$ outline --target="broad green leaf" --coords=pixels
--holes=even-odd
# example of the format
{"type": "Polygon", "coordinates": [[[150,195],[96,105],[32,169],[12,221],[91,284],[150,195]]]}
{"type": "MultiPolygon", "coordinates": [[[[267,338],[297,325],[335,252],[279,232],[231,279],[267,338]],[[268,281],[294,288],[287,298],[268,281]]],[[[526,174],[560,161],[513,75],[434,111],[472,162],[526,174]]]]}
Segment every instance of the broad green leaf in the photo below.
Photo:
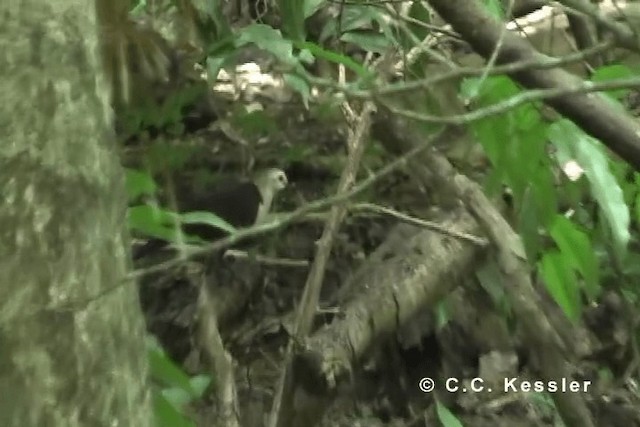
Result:
{"type": "Polygon", "coordinates": [[[316,44],[311,42],[294,42],[295,46],[301,49],[306,49],[316,57],[322,58],[330,62],[342,64],[349,69],[357,74],[360,78],[369,79],[373,77],[373,73],[362,66],[349,57],[329,50],[327,50],[316,44]]]}
{"type": "Polygon", "coordinates": [[[321,43],[332,37],[337,38],[348,32],[358,32],[362,31],[366,32],[373,31],[374,28],[380,29],[389,40],[394,40],[393,31],[389,24],[389,18],[377,8],[364,4],[353,4],[342,7],[340,19],[336,19],[327,21],[322,30],[319,39],[321,43]]]}
{"type": "Polygon", "coordinates": [[[186,224],[204,224],[216,228],[221,229],[230,233],[236,232],[236,228],[218,216],[210,212],[202,211],[194,211],[181,214],[180,217],[181,223],[186,224]]]}
{"type": "MultiPolygon", "coordinates": [[[[427,24],[431,23],[432,17],[428,10],[425,7],[423,1],[413,1],[410,7],[409,12],[409,16],[414,19],[427,24]]],[[[422,40],[432,31],[424,26],[409,22],[407,25],[412,32],[419,40],[422,40]]]]}
{"type": "Polygon", "coordinates": [[[637,174],[629,164],[621,160],[612,160],[609,164],[613,175],[614,175],[622,190],[625,202],[630,207],[634,206],[636,196],[640,190],[640,187],[636,181],[635,175],[637,174]]]}
{"type": "Polygon", "coordinates": [[[624,261],[622,269],[622,273],[628,276],[628,277],[632,277],[636,278],[640,277],[640,254],[633,253],[629,253],[628,257],[624,261]]]}
{"type": "Polygon", "coordinates": [[[191,389],[193,392],[194,397],[198,398],[202,397],[210,385],[212,381],[210,376],[206,375],[195,375],[190,379],[191,389]]]}
{"type": "Polygon", "coordinates": [[[493,76],[485,79],[482,79],[477,77],[464,79],[461,85],[461,94],[464,98],[471,99],[486,106],[495,103],[502,101],[520,92],[520,90],[508,77],[502,76],[493,76]]]}
{"type": "MultiPolygon", "coordinates": [[[[612,65],[597,68],[591,78],[592,82],[605,82],[623,78],[633,77],[635,75],[633,71],[624,65],[620,64],[616,64],[612,65]]],[[[616,99],[620,99],[628,93],[631,89],[617,89],[604,92],[616,99]]]]}
{"type": "Polygon", "coordinates": [[[573,321],[577,321],[580,317],[581,309],[578,285],[575,275],[570,265],[570,260],[562,254],[556,251],[551,251],[544,254],[538,266],[539,271],[547,289],[555,301],[562,309],[567,317],[573,321]]]}
{"type": "Polygon", "coordinates": [[[148,358],[151,376],[154,380],[158,381],[165,386],[178,388],[183,390],[192,396],[196,395],[195,390],[192,390],[189,376],[177,365],[172,361],[162,349],[152,345],[147,345],[148,358]]]}
{"type": "Polygon", "coordinates": [[[175,214],[157,207],[149,205],[138,205],[128,208],[127,213],[127,217],[129,229],[139,232],[147,236],[159,238],[167,241],[171,241],[175,240],[176,233],[175,220],[175,214]]]}
{"type": "Polygon", "coordinates": [[[177,387],[168,387],[161,390],[162,395],[176,408],[181,411],[185,409],[189,403],[195,399],[188,392],[181,388],[177,387]]]}
{"type": "Polygon", "coordinates": [[[504,17],[504,11],[502,7],[502,4],[500,0],[481,0],[485,8],[492,16],[502,21],[504,17]]]}
{"type": "MultiPolygon", "coordinates": [[[[507,184],[511,186],[515,175],[520,184],[524,184],[524,192],[520,195],[514,191],[514,201],[518,214],[520,226],[532,232],[531,237],[537,242],[540,227],[548,227],[557,212],[558,206],[558,195],[554,181],[554,177],[546,157],[524,149],[520,155],[524,158],[530,157],[532,165],[521,164],[521,170],[519,171],[510,166],[508,169],[507,184]]],[[[528,252],[532,259],[537,259],[537,251],[532,253],[528,252]]],[[[535,141],[529,141],[532,146],[536,145],[535,141]]],[[[529,249],[538,244],[532,246],[526,245],[529,249]]],[[[544,150],[544,146],[540,146],[540,150],[544,150]]],[[[525,139],[524,143],[529,142],[525,139]]]]}
{"type": "Polygon", "coordinates": [[[151,175],[146,172],[138,170],[126,168],[125,170],[126,182],[126,188],[129,199],[135,199],[142,195],[153,195],[157,190],[157,185],[151,175]]]}
{"type": "Polygon", "coordinates": [[[315,62],[315,58],[312,54],[308,49],[302,49],[298,54],[298,58],[301,63],[309,64],[313,64],[315,62]]]}
{"type": "Polygon", "coordinates": [[[378,53],[384,53],[389,47],[392,44],[390,40],[382,34],[374,32],[356,31],[352,31],[342,35],[341,40],[342,41],[351,43],[363,49],[363,50],[378,53]]]}
{"type": "MultiPolygon", "coordinates": [[[[546,152],[547,139],[545,126],[538,120],[539,116],[526,105],[507,114],[511,128],[507,139],[501,142],[504,146],[506,159],[496,166],[505,169],[507,179],[506,184],[512,189],[517,208],[520,209],[524,191],[533,191],[534,195],[541,195],[536,186],[540,185],[545,186],[549,180],[550,172],[546,152]]],[[[548,205],[537,204],[537,208],[555,209],[555,203],[548,205]]]]}
{"type": "Polygon", "coordinates": [[[490,296],[495,305],[503,305],[506,300],[503,280],[503,276],[495,262],[487,262],[476,271],[476,276],[481,286],[490,296]]]}
{"type": "Polygon", "coordinates": [[[298,0],[277,0],[278,12],[282,20],[281,28],[282,28],[285,35],[287,35],[290,39],[302,41],[305,39],[305,29],[304,25],[305,15],[305,11],[304,2],[303,4],[298,0]]]}
{"type": "Polygon", "coordinates": [[[502,177],[506,174],[505,163],[508,154],[508,145],[504,142],[510,140],[511,132],[509,122],[509,118],[505,116],[498,116],[491,119],[484,119],[471,124],[476,136],[484,149],[487,156],[496,169],[496,174],[502,177]]]}
{"type": "Polygon", "coordinates": [[[223,68],[227,58],[226,56],[207,56],[206,62],[207,80],[210,82],[216,82],[217,79],[220,72],[223,68]]]}
{"type": "MultiPolygon", "coordinates": [[[[344,33],[345,32],[364,29],[371,29],[372,26],[372,22],[380,18],[380,13],[376,8],[363,4],[354,4],[352,5],[348,5],[344,7],[341,16],[340,30],[344,33]]],[[[338,20],[333,21],[337,24],[338,20]]]]}
{"type": "Polygon", "coordinates": [[[189,420],[183,415],[180,412],[176,407],[171,404],[161,392],[157,390],[153,390],[153,405],[156,422],[159,427],[195,427],[195,424],[189,420]]]}
{"type": "Polygon", "coordinates": [[[443,427],[463,427],[463,425],[459,419],[445,406],[438,401],[436,401],[436,411],[439,419],[443,427]]]}
{"type": "Polygon", "coordinates": [[[320,9],[324,2],[324,0],[306,0],[304,4],[304,17],[307,18],[314,14],[314,13],[320,9]]]}
{"type": "Polygon", "coordinates": [[[543,221],[539,218],[538,211],[538,201],[536,195],[532,189],[524,193],[521,205],[518,211],[518,230],[526,252],[527,258],[533,260],[537,259],[542,246],[542,238],[539,231],[543,221]]]}
{"type": "Polygon", "coordinates": [[[552,221],[556,212],[558,211],[558,194],[554,182],[554,178],[549,166],[542,166],[539,170],[532,174],[531,179],[531,184],[529,188],[531,190],[535,209],[541,225],[548,226],[552,221]]]}
{"type": "MultiPolygon", "coordinates": [[[[216,58],[226,60],[226,58],[233,57],[233,54],[239,52],[235,45],[236,39],[237,38],[236,34],[231,34],[213,43],[206,48],[206,53],[208,58],[216,58]]],[[[216,73],[213,77],[217,77],[216,73]]]]}
{"type": "Polygon", "coordinates": [[[297,59],[293,54],[293,46],[291,40],[284,39],[279,31],[269,26],[262,24],[252,24],[240,30],[234,44],[238,47],[251,43],[255,44],[259,48],[271,53],[280,61],[286,64],[297,64],[297,59]]]}
{"type": "Polygon", "coordinates": [[[451,314],[447,308],[446,301],[442,300],[436,304],[436,328],[439,330],[446,326],[451,318],[451,314]]]}
{"type": "Polygon", "coordinates": [[[223,0],[214,0],[200,1],[190,1],[189,4],[196,9],[196,21],[198,26],[199,34],[203,36],[205,45],[229,36],[232,32],[230,23],[223,12],[224,5],[223,0]]]}
{"type": "Polygon", "coordinates": [[[616,254],[620,259],[625,257],[630,236],[629,230],[630,222],[629,207],[625,204],[623,192],[615,177],[611,172],[607,157],[600,143],[586,134],[574,124],[567,120],[562,120],[553,124],[549,130],[549,138],[560,151],[566,154],[571,153],[574,157],[575,161],[582,167],[589,182],[592,194],[604,214],[613,237],[616,254]]]}
{"type": "Polygon", "coordinates": [[[599,293],[599,270],[598,261],[588,235],[578,228],[575,224],[565,217],[561,215],[556,215],[555,219],[548,230],[565,258],[570,262],[571,266],[581,273],[586,285],[585,289],[588,295],[591,299],[595,299],[599,293]]]}
{"type": "Polygon", "coordinates": [[[135,15],[137,15],[143,12],[147,6],[147,1],[145,0],[138,0],[131,10],[130,9],[130,14],[135,15]]]}
{"type": "Polygon", "coordinates": [[[289,86],[299,93],[302,99],[304,105],[308,108],[308,105],[311,93],[311,89],[305,80],[296,75],[288,73],[284,75],[284,79],[288,86],[289,86]]]}

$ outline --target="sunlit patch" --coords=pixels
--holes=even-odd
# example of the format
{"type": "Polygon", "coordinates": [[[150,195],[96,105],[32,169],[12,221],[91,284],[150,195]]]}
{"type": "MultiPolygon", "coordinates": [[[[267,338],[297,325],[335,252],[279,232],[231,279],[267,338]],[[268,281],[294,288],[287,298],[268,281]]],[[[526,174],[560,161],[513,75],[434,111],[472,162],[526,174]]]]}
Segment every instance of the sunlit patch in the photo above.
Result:
{"type": "Polygon", "coordinates": [[[572,181],[576,181],[581,178],[584,173],[584,169],[574,160],[570,160],[563,165],[562,169],[566,176],[572,181]]]}

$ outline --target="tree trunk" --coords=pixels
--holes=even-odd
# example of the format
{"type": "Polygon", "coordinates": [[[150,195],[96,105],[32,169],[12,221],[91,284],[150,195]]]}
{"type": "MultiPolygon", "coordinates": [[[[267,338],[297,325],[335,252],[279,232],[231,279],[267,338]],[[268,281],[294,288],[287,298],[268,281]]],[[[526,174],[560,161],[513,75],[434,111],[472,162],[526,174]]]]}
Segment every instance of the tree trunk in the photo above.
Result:
{"type": "Polygon", "coordinates": [[[98,38],[94,2],[83,0],[58,0],[50,2],[15,0],[0,2],[0,224],[0,427],[150,426],[152,422],[143,321],[134,284],[123,281],[129,269],[125,216],[125,193],[111,125],[107,86],[98,60],[98,38]]]}

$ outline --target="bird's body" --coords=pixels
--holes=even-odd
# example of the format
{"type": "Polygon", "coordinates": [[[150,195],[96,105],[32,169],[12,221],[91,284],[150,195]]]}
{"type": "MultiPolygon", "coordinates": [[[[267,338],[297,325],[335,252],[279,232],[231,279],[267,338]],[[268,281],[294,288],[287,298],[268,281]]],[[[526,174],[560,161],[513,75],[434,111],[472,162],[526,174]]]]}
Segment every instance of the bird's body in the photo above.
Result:
{"type": "MultiPolygon", "coordinates": [[[[286,174],[278,169],[266,169],[256,174],[252,180],[243,180],[224,184],[208,192],[191,196],[178,207],[181,212],[198,211],[212,212],[236,228],[248,227],[263,221],[271,207],[275,194],[287,186],[286,174]]],[[[192,224],[183,226],[185,232],[196,235],[206,240],[214,240],[224,235],[222,230],[205,225],[192,224]]]]}
{"type": "MultiPolygon", "coordinates": [[[[196,193],[188,188],[178,186],[176,193],[178,208],[180,213],[199,211],[211,212],[237,228],[247,227],[263,221],[270,209],[275,195],[287,185],[287,178],[285,172],[279,169],[272,168],[258,172],[251,180],[247,179],[233,182],[228,182],[210,190],[196,193]]],[[[221,229],[204,224],[183,224],[182,229],[187,235],[196,236],[208,242],[223,237],[226,233],[221,229]]],[[[165,245],[167,243],[152,240],[138,250],[134,251],[134,259],[144,256],[151,251],[165,245]]]]}

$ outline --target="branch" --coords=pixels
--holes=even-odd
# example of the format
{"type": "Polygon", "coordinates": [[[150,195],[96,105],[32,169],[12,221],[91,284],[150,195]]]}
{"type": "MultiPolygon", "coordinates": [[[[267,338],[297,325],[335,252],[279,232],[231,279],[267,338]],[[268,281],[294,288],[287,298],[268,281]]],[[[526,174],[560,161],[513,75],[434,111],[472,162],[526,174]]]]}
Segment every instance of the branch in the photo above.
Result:
{"type": "MultiPolygon", "coordinates": [[[[568,90],[571,94],[546,99],[546,102],[560,113],[573,121],[590,135],[600,140],[620,156],[640,170],[640,125],[634,118],[611,107],[610,102],[603,97],[583,93],[579,87],[584,85],[581,79],[563,70],[553,70],[527,70],[511,73],[510,77],[527,88],[550,90],[568,90]]],[[[487,13],[478,1],[454,2],[447,0],[428,0],[442,18],[449,22],[471,45],[475,51],[486,58],[490,56],[499,40],[503,24],[487,13]]],[[[503,45],[498,54],[497,64],[506,64],[524,60],[544,60],[545,56],[536,51],[528,42],[512,34],[505,34],[503,45]]],[[[635,82],[626,82],[635,85],[640,84],[640,80],[635,78],[635,82]]]]}

